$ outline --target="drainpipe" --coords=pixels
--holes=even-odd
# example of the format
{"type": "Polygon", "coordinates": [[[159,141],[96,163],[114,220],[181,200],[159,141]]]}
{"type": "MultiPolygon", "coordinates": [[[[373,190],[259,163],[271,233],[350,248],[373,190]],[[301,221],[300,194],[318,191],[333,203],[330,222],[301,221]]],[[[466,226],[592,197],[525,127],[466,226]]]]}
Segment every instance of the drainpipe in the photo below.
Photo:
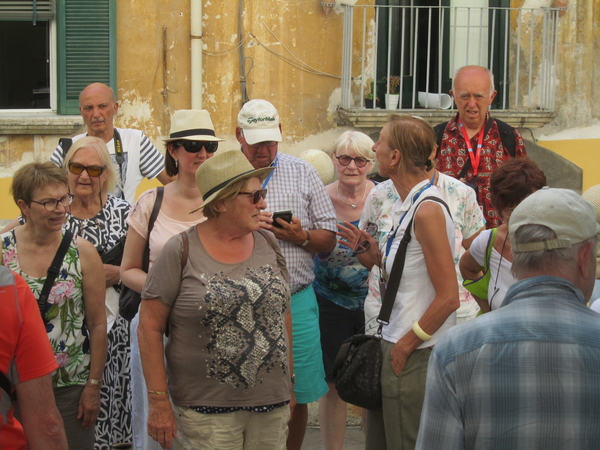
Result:
{"type": "Polygon", "coordinates": [[[202,0],[190,0],[191,37],[191,109],[202,109],[202,0]]]}

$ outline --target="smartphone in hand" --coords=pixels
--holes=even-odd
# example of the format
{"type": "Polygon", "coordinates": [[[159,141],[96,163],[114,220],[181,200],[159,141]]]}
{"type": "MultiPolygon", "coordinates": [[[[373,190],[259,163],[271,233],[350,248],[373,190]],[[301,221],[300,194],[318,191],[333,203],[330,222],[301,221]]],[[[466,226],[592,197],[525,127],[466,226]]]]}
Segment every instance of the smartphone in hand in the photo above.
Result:
{"type": "Polygon", "coordinates": [[[272,214],[273,221],[272,225],[278,228],[283,228],[275,219],[280,218],[289,223],[291,223],[292,217],[292,211],[290,210],[284,210],[280,211],[277,211],[272,214]]]}

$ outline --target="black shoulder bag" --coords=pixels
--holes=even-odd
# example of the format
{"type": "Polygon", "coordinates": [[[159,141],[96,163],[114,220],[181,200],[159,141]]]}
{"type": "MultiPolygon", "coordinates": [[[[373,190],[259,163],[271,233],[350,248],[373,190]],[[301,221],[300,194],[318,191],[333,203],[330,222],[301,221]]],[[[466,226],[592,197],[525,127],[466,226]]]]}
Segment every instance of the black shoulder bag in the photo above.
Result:
{"type": "MultiPolygon", "coordinates": [[[[410,231],[414,218],[414,214],[407,227],[395,257],[388,284],[377,321],[380,325],[375,335],[359,334],[353,336],[344,341],[336,357],[332,371],[326,378],[327,382],[335,384],[339,397],[346,402],[367,409],[375,409],[381,407],[382,403],[381,384],[380,378],[383,359],[380,342],[382,338],[381,333],[383,326],[388,324],[402,276],[408,245],[412,238],[410,231]]],[[[427,196],[419,204],[426,200],[433,200],[442,204],[449,211],[447,204],[436,197],[427,196]]]]}
{"type": "MultiPolygon", "coordinates": [[[[119,297],[119,314],[128,321],[130,321],[134,318],[138,311],[141,300],[141,294],[121,283],[121,289],[119,297]]],[[[149,247],[150,237],[155,222],[161,207],[164,191],[164,187],[157,187],[156,197],[152,212],[149,219],[148,226],[148,232],[143,255],[142,270],[147,273],[149,266],[149,255],[150,251],[149,247]]]]}
{"type": "Polygon", "coordinates": [[[54,285],[55,281],[59,274],[65,256],[73,237],[73,233],[70,231],[65,231],[61,243],[49,268],[48,269],[47,276],[37,301],[44,324],[48,323],[45,317],[45,307],[51,290],[54,285]]]}

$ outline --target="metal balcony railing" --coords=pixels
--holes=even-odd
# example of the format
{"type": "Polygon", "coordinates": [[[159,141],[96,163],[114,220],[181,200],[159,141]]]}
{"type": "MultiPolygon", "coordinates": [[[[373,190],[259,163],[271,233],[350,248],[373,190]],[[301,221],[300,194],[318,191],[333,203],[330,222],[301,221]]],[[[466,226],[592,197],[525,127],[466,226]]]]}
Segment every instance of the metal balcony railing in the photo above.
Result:
{"type": "Polygon", "coordinates": [[[367,109],[393,109],[394,98],[388,95],[397,93],[399,97],[398,109],[451,109],[455,106],[448,95],[455,71],[464,65],[479,65],[489,68],[495,76],[495,86],[498,93],[492,106],[495,110],[553,112],[555,108],[559,13],[561,8],[517,8],[449,6],[392,6],[344,4],[344,29],[342,55],[341,107],[348,110],[367,109]]]}

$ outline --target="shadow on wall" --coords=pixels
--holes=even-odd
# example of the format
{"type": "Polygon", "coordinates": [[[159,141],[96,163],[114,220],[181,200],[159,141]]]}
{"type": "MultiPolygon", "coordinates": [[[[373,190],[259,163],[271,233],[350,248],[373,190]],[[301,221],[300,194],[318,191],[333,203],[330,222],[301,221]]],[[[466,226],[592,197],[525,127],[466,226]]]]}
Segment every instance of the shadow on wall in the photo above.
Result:
{"type": "Polygon", "coordinates": [[[544,172],[549,186],[555,188],[562,188],[571,189],[581,193],[583,186],[583,169],[567,159],[551,150],[541,146],[530,140],[525,139],[526,150],[529,157],[537,163],[544,172]]]}

